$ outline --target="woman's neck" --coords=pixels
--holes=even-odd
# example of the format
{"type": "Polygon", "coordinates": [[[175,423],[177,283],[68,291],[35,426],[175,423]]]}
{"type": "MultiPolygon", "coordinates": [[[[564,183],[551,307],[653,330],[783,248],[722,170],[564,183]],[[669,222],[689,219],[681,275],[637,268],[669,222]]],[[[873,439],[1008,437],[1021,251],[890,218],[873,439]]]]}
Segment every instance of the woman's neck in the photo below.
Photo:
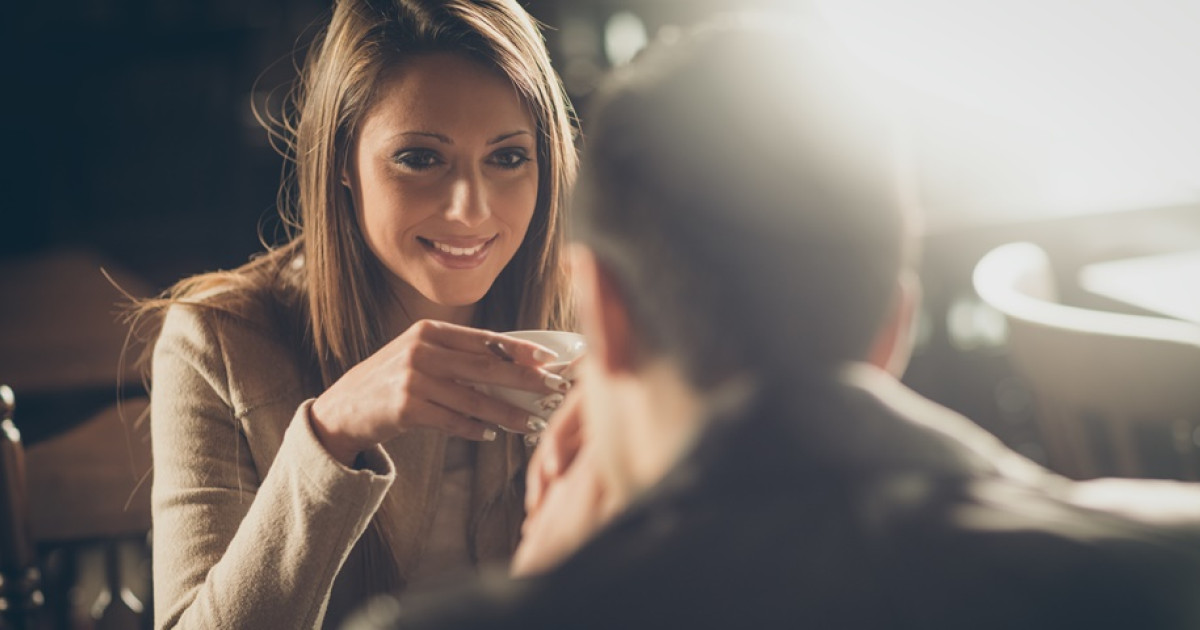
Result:
{"type": "Polygon", "coordinates": [[[464,326],[469,326],[473,324],[477,304],[457,306],[442,305],[431,301],[406,284],[398,283],[391,295],[384,305],[384,331],[390,338],[402,333],[416,321],[427,320],[441,321],[464,326]]]}

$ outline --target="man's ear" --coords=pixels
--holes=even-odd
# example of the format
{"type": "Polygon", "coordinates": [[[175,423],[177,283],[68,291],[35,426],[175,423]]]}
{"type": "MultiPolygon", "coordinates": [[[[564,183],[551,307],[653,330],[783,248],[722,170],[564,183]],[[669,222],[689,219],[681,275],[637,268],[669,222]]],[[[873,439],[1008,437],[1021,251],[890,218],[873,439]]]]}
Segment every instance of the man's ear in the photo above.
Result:
{"type": "Polygon", "coordinates": [[[871,349],[868,362],[900,378],[907,367],[912,348],[915,318],[921,295],[920,283],[915,273],[906,269],[898,278],[890,309],[871,349]]]}
{"type": "Polygon", "coordinates": [[[630,372],[636,368],[637,352],[626,299],[612,273],[596,257],[590,248],[575,243],[570,248],[570,268],[575,287],[581,325],[589,344],[588,352],[604,370],[610,373],[630,372]]]}

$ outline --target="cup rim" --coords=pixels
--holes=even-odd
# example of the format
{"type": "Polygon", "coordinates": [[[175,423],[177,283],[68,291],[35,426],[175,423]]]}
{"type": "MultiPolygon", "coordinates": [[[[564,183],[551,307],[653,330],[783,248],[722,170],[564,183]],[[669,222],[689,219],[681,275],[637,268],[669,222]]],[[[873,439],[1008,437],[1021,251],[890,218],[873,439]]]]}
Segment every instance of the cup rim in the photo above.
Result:
{"type": "MultiPolygon", "coordinates": [[[[504,332],[500,334],[546,346],[545,339],[541,340],[535,338],[536,336],[547,335],[559,338],[559,343],[569,347],[581,346],[582,350],[578,354],[586,353],[586,338],[580,333],[572,331],[565,331],[546,329],[526,329],[514,331],[504,332]]],[[[559,363],[568,363],[573,359],[560,359],[559,363]]],[[[558,352],[559,348],[555,347],[550,349],[558,352]]]]}
{"type": "Polygon", "coordinates": [[[541,334],[565,335],[582,339],[584,337],[582,333],[571,331],[548,329],[519,329],[521,330],[516,330],[501,332],[498,334],[509,336],[513,336],[532,333],[541,334]]]}

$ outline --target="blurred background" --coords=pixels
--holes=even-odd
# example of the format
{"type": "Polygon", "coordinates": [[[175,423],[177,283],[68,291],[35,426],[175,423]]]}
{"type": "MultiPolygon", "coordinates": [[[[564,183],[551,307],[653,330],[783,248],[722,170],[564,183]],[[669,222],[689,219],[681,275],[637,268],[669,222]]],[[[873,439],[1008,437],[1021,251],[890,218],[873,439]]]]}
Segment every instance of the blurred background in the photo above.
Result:
{"type": "MultiPolygon", "coordinates": [[[[928,292],[923,341],[909,380],[934,397],[971,415],[1008,439],[1022,440],[1011,405],[995,409],[998,336],[994,318],[974,308],[968,280],[972,264],[990,245],[1015,238],[1048,239],[1064,278],[1092,259],[1187,246],[1200,238],[1200,112],[1200,48],[1192,35],[1200,24],[1200,3],[1177,0],[1071,2],[1067,0],[912,0],[903,3],[859,0],[526,0],[526,8],[546,25],[551,54],[586,126],[587,97],[604,70],[628,60],[646,41],[721,10],[756,7],[827,21],[851,49],[897,84],[896,104],[910,126],[926,221],[925,282],[928,292]]],[[[159,291],[186,274],[238,265],[279,235],[275,206],[281,162],[251,111],[284,91],[309,39],[330,7],[327,0],[70,0],[13,5],[0,25],[11,77],[1,124],[8,152],[0,257],[25,278],[5,274],[4,286],[28,293],[40,276],[24,262],[66,251],[92,254],[139,293],[159,291]]],[[[4,334],[22,336],[16,324],[76,320],[30,313],[33,304],[9,299],[4,334]]],[[[80,272],[79,283],[99,279],[98,265],[80,272]]]]}
{"type": "MultiPolygon", "coordinates": [[[[1080,272],[1092,263],[1200,247],[1200,3],[1190,1],[928,0],[527,0],[522,2],[544,25],[552,57],[586,127],[588,96],[605,70],[628,61],[647,42],[723,9],[761,8],[826,22],[850,49],[893,82],[893,105],[908,127],[919,198],[925,211],[921,275],[926,289],[916,355],[906,379],[915,389],[966,414],[1021,452],[1045,463],[1045,440],[1037,425],[1034,395],[1009,362],[1005,318],[980,300],[970,283],[973,266],[991,248],[1010,241],[1031,240],[1049,252],[1064,304],[1146,315],[1144,308],[1089,291],[1079,281],[1080,272]]],[[[150,296],[186,275],[240,264],[279,235],[275,204],[282,164],[251,106],[278,103],[330,3],[326,0],[63,0],[9,5],[0,26],[8,79],[0,125],[8,155],[3,169],[8,195],[0,222],[0,380],[17,390],[17,421],[31,450],[109,407],[118,381],[136,397],[141,386],[135,371],[117,364],[125,329],[115,321],[120,294],[100,270],[133,295],[150,296]]],[[[1200,295],[1200,275],[1186,275],[1174,284],[1148,287],[1151,292],[1200,295]]],[[[109,419],[128,452],[130,413],[109,419]]],[[[74,516],[42,512],[35,531],[74,516]]],[[[139,459],[126,475],[144,482],[149,465],[139,459]]],[[[60,492],[71,482],[64,477],[39,481],[60,492]]],[[[98,535],[63,530],[59,540],[98,535]]],[[[114,524],[112,532],[138,529],[138,525],[114,524]]]]}

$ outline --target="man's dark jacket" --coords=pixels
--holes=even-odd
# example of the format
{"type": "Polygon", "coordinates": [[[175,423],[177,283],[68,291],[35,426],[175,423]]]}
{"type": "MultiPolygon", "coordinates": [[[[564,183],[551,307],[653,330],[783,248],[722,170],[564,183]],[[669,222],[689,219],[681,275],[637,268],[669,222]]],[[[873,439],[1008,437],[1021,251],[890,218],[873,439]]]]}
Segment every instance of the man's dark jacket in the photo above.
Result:
{"type": "Polygon", "coordinates": [[[920,397],[874,369],[856,365],[831,386],[793,388],[760,398],[740,414],[714,419],[683,463],[563,565],[536,579],[510,580],[495,574],[453,591],[376,603],[350,627],[365,629],[554,628],[765,628],[961,630],[1079,628],[1200,629],[1200,489],[1184,483],[1116,481],[1075,483],[1050,473],[1010,451],[971,422],[920,397]]]}

